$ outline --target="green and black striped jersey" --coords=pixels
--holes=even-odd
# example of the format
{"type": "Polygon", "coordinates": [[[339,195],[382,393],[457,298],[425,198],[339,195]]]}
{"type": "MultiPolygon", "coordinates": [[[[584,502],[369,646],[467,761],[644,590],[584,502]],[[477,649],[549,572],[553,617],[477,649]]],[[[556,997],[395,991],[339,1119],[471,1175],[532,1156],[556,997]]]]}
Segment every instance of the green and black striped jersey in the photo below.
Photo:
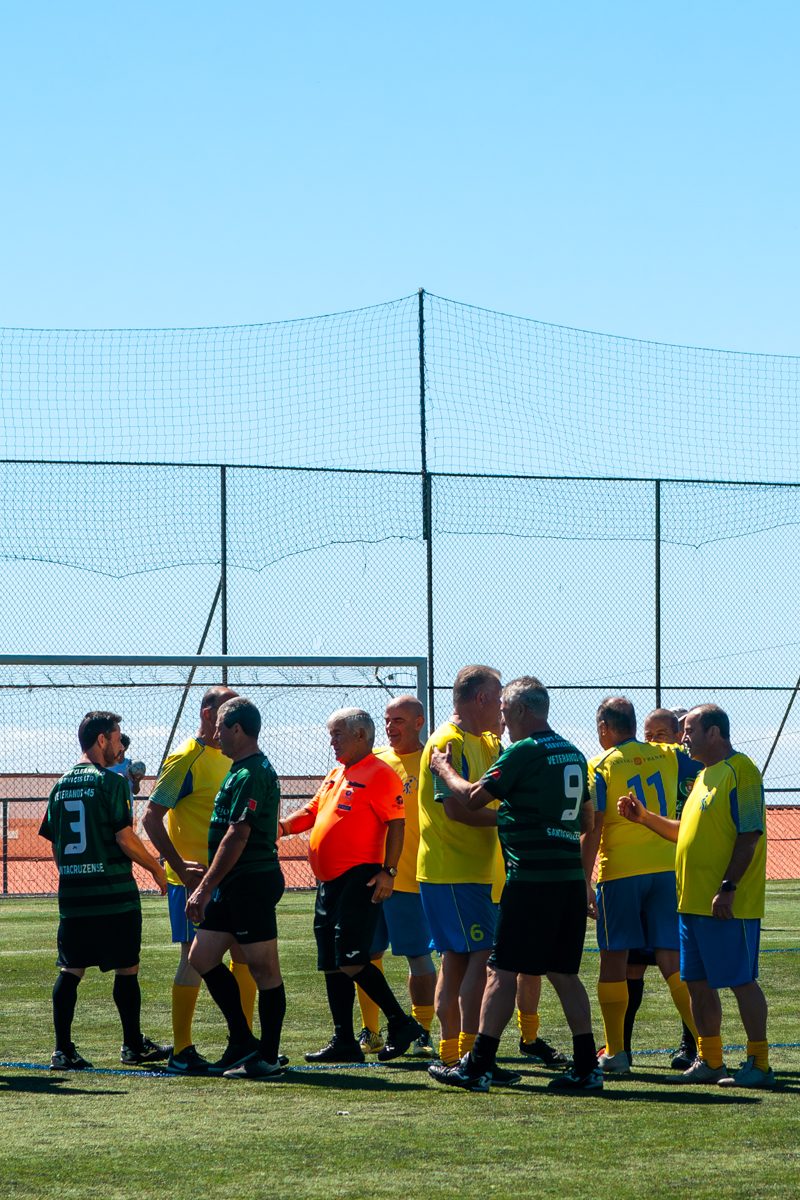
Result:
{"type": "Polygon", "coordinates": [[[118,846],[115,835],[131,823],[129,787],[123,777],[90,763],[80,762],[60,779],[51,791],[46,813],[38,833],[52,843],[59,874],[59,914],[66,918],[119,914],[140,908],[139,892],[133,876],[131,861],[118,846]]]}
{"type": "Polygon", "coordinates": [[[481,780],[481,785],[501,802],[498,812],[498,834],[506,864],[507,882],[550,882],[583,878],[580,850],[580,808],[588,799],[587,762],[580,750],[550,730],[516,742],[503,751],[497,761],[481,780]]]}

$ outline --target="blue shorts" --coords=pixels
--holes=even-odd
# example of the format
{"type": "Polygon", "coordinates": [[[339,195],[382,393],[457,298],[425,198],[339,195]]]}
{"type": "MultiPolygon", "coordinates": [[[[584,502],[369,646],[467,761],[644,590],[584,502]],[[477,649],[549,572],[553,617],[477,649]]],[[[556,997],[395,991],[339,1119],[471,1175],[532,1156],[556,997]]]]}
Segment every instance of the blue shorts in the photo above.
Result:
{"type": "Polygon", "coordinates": [[[686,981],[706,980],[711,988],[734,988],[753,982],[758,976],[758,962],[761,920],[735,918],[723,920],[710,916],[690,914],[679,914],[680,938],[680,976],[686,981]]]}
{"type": "Polygon", "coordinates": [[[382,955],[390,945],[392,955],[413,958],[428,954],[433,947],[430,931],[423,909],[419,893],[394,891],[390,898],[380,905],[380,915],[370,953],[373,958],[382,955]]]}
{"type": "Polygon", "coordinates": [[[461,883],[455,884],[443,884],[420,882],[420,893],[423,909],[429,925],[435,950],[439,952],[473,953],[480,951],[491,951],[494,943],[498,906],[491,902],[492,884],[461,883]]]}
{"type": "Polygon", "coordinates": [[[172,943],[192,943],[196,927],[188,918],[185,911],[187,900],[187,888],[183,885],[167,884],[167,896],[172,938],[172,943]]]}
{"type": "Polygon", "coordinates": [[[675,873],[669,871],[632,876],[597,884],[597,941],[601,950],[627,950],[649,947],[656,949],[679,950],[679,940],[675,873]]]}

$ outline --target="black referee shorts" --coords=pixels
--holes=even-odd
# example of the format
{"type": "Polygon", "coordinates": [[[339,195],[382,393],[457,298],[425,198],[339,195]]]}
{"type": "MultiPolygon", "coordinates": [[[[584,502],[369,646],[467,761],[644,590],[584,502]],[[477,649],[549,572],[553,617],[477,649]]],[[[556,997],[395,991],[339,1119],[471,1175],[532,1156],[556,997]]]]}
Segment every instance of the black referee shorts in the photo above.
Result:
{"type": "Polygon", "coordinates": [[[142,916],[140,908],[118,914],[61,918],[58,929],[57,944],[58,953],[57,966],[78,969],[97,966],[103,971],[126,969],[137,966],[140,960],[142,925],[142,916]]]}
{"type": "Polygon", "coordinates": [[[495,945],[488,964],[502,970],[532,975],[544,975],[548,973],[577,974],[580,967],[587,923],[587,898],[585,881],[581,879],[552,882],[507,882],[501,897],[495,945]]]}
{"type": "Polygon", "coordinates": [[[331,972],[342,966],[368,965],[371,960],[370,952],[378,921],[382,909],[381,905],[372,903],[373,889],[366,884],[381,868],[381,863],[355,865],[333,880],[319,883],[315,907],[314,930],[318,953],[317,970],[331,972]]]}
{"type": "Polygon", "coordinates": [[[276,907],[283,894],[285,885],[282,871],[278,868],[265,871],[254,871],[237,877],[214,891],[199,929],[230,934],[241,944],[250,944],[277,939],[276,907]]]}

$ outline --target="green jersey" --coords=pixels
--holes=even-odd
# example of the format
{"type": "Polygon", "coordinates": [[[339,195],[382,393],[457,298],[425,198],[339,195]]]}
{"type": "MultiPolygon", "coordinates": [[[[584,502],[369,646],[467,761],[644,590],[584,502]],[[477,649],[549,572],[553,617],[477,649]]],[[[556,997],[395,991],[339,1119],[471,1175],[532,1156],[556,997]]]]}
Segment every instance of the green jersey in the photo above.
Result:
{"type": "Polygon", "coordinates": [[[39,831],[40,835],[52,843],[59,874],[58,898],[60,915],[65,918],[119,914],[140,908],[139,891],[133,876],[131,861],[119,846],[115,835],[131,824],[129,788],[123,777],[90,763],[80,762],[59,780],[50,793],[47,810],[39,831]]]}
{"type": "Polygon", "coordinates": [[[244,820],[250,827],[250,834],[239,859],[222,881],[223,888],[232,880],[250,872],[279,869],[276,841],[280,801],[279,781],[271,763],[262,752],[257,753],[234,763],[224,779],[216,796],[210,822],[208,840],[208,855],[210,864],[230,825],[244,820]]]}
{"type": "Polygon", "coordinates": [[[580,809],[588,797],[586,761],[580,750],[550,730],[514,743],[502,752],[497,761],[480,782],[482,786],[501,802],[498,812],[498,834],[506,864],[507,882],[549,882],[584,878],[580,854],[580,809]]]}

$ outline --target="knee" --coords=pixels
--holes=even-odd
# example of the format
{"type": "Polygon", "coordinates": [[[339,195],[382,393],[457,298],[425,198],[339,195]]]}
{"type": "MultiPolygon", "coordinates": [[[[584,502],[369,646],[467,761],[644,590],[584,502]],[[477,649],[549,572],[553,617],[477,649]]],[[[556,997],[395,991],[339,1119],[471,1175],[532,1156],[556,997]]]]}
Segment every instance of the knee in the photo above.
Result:
{"type": "Polygon", "coordinates": [[[435,967],[430,952],[423,955],[408,958],[409,969],[411,976],[422,976],[435,973],[435,967]]]}

